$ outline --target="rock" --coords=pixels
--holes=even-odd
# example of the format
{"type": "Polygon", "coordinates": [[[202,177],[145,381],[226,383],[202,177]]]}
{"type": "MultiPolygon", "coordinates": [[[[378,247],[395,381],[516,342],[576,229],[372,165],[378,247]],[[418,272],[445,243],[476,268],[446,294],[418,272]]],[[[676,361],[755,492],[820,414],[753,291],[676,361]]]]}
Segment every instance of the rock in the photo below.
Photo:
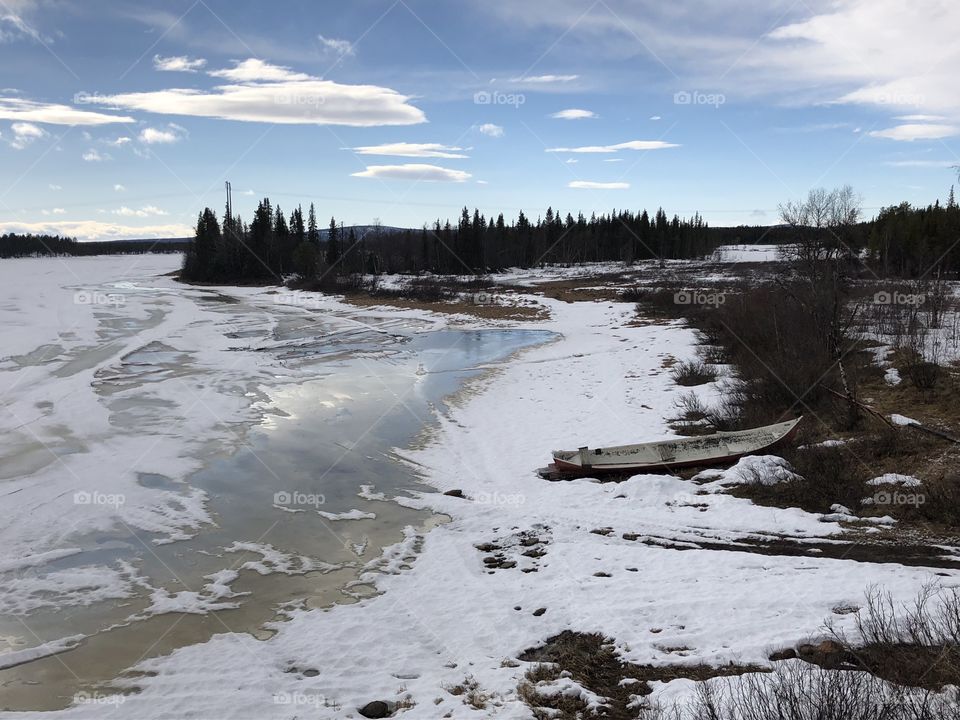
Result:
{"type": "Polygon", "coordinates": [[[532,615],[537,617],[541,616],[546,613],[546,608],[538,608],[537,610],[533,611],[532,615]]]}
{"type": "Polygon", "coordinates": [[[303,677],[315,677],[319,675],[319,670],[311,668],[303,671],[303,677]]]}
{"type": "Polygon", "coordinates": [[[387,718],[392,714],[389,705],[383,701],[373,701],[358,709],[358,711],[364,718],[387,718]]]}
{"type": "Polygon", "coordinates": [[[607,578],[611,577],[611,574],[606,572],[600,571],[594,573],[594,577],[600,577],[607,578]]]}
{"type": "Polygon", "coordinates": [[[799,658],[827,669],[837,669],[852,664],[856,665],[856,659],[839,643],[833,640],[825,640],[816,645],[808,644],[799,645],[796,652],[799,658]]]}
{"type": "Polygon", "coordinates": [[[770,654],[769,659],[771,661],[780,661],[797,658],[797,652],[792,648],[781,649],[770,654]]]}
{"type": "Polygon", "coordinates": [[[459,498],[464,498],[464,492],[460,489],[453,489],[443,493],[444,495],[459,498]]]}

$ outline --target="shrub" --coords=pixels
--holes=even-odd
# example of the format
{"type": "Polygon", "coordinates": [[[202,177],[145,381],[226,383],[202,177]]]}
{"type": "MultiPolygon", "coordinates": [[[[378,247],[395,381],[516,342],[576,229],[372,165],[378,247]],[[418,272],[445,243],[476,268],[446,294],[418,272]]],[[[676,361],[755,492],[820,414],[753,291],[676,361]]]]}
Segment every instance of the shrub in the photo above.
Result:
{"type": "Polygon", "coordinates": [[[678,384],[684,386],[695,386],[705,384],[717,380],[717,371],[713,368],[702,361],[697,359],[693,360],[682,361],[674,365],[671,371],[671,378],[678,384]]]}

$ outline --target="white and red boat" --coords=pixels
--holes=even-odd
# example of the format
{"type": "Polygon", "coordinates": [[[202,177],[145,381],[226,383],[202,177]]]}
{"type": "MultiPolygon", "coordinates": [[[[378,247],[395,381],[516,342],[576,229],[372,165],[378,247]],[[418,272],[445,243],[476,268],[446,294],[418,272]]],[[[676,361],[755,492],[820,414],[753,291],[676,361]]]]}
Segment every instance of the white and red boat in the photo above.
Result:
{"type": "Polygon", "coordinates": [[[757,428],[739,431],[719,432],[709,435],[676,438],[654,442],[592,449],[587,447],[571,451],[553,451],[554,464],[548,469],[564,475],[624,474],[713,465],[734,461],[744,456],[758,453],[790,438],[795,433],[802,418],[757,428]]]}

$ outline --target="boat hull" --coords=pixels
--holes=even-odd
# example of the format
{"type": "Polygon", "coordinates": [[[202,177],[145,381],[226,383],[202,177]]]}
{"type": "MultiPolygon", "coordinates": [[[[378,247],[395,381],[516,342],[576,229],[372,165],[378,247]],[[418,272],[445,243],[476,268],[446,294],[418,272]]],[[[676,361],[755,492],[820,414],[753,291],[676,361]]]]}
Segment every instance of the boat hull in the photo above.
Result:
{"type": "Polygon", "coordinates": [[[708,436],[681,438],[642,444],[593,449],[583,448],[576,451],[555,451],[553,455],[556,471],[566,474],[624,474],[655,470],[667,470],[716,465],[735,461],[745,456],[766,450],[791,438],[796,432],[802,418],[746,431],[723,432],[708,436]]]}

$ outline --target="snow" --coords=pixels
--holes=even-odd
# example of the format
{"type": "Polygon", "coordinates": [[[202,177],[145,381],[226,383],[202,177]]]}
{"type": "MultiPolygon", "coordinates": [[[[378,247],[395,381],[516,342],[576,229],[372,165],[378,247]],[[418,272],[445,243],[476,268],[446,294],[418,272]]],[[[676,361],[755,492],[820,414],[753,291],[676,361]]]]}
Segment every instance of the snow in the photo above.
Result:
{"type": "Polygon", "coordinates": [[[758,244],[750,245],[742,244],[738,245],[720,246],[714,253],[711,259],[716,262],[725,263],[760,262],[772,262],[780,260],[780,246],[773,244],[758,244]]]}
{"type": "Polygon", "coordinates": [[[734,466],[721,470],[706,470],[697,475],[697,479],[706,480],[712,478],[712,482],[705,484],[703,489],[710,489],[721,488],[732,485],[754,484],[771,485],[794,481],[798,478],[787,461],[777,456],[766,455],[762,456],[747,456],[739,460],[734,466]]]}
{"type": "MultiPolygon", "coordinates": [[[[110,685],[140,691],[126,696],[122,709],[77,704],[45,718],[101,718],[228,717],[264,719],[302,717],[357,718],[357,708],[373,700],[414,702],[406,717],[531,717],[515,691],[530,663],[504,662],[566,629],[602,633],[612,638],[624,659],[640,664],[745,662],[766,665],[769,652],[817,634],[833,608],[877,585],[904,602],[933,580],[956,583],[957,571],[819,557],[756,554],[746,541],[837,542],[846,531],[838,522],[795,508],[764,507],[723,492],[730,484],[788,482],[793,475],[785,461],[773,455],[744,458],[732,468],[704,473],[692,480],[665,475],[639,475],[621,483],[547,482],[535,474],[554,448],[635,443],[671,436],[677,400],[688,389],[675,386],[663,359],[694,356],[697,336],[679,323],[636,325],[633,303],[563,302],[539,296],[551,316],[523,326],[557,332],[558,340],[520,352],[448,405],[436,408],[436,425],[414,446],[396,451],[430,486],[402,502],[446,515],[450,520],[426,532],[408,526],[402,539],[365,564],[351,587],[356,603],[319,609],[290,607],[269,641],[230,631],[138,664],[139,675],[119,678],[110,685]],[[475,710],[447,691],[470,675],[491,701],[483,712],[475,710]],[[506,562],[491,567],[478,547],[491,542],[506,562]],[[690,648],[681,659],[669,649],[690,648]],[[442,494],[460,488],[464,498],[442,494]]],[[[137,486],[129,474],[97,484],[98,492],[123,494],[123,504],[70,518],[89,528],[128,518],[167,537],[192,532],[204,521],[202,500],[183,488],[184,510],[157,504],[159,492],[137,486]]],[[[18,486],[31,500],[14,499],[16,510],[40,504],[35,528],[19,522],[2,535],[23,562],[51,546],[57,519],[73,507],[50,499],[84,488],[67,473],[40,469],[18,486]]],[[[44,393],[25,383],[11,397],[22,418],[45,396],[54,397],[86,433],[106,433],[106,411],[88,399],[93,373],[84,369],[77,380],[51,380],[44,393]],[[71,392],[87,396],[72,405],[71,392]]],[[[265,371],[242,351],[229,371],[207,350],[198,353],[213,386],[211,401],[223,418],[256,416],[245,393],[265,371]]],[[[283,552],[265,543],[238,541],[225,550],[254,556],[233,569],[292,574],[333,569],[312,558],[283,552]]],[[[168,305],[155,335],[174,348],[217,346],[208,324],[164,294],[168,305]]],[[[147,448],[124,434],[114,442],[97,436],[105,455],[66,454],[62,459],[82,477],[100,477],[105,466],[122,467],[147,448]]],[[[204,603],[231,603],[233,574],[214,573],[199,595],[156,593],[154,610],[199,611],[204,603]]],[[[181,431],[151,457],[151,470],[179,479],[194,465],[181,431]]],[[[543,690],[578,694],[591,704],[603,702],[565,677],[543,690]]],[[[565,275],[565,270],[545,269],[503,276],[523,284],[565,275]]],[[[371,311],[381,317],[432,321],[426,312],[382,308],[371,311]]],[[[680,680],[657,687],[657,697],[688,695],[693,684],[680,680]]],[[[220,426],[191,417],[187,432],[220,436],[220,426]]],[[[275,382],[296,382],[295,371],[271,366],[275,382]]],[[[365,485],[360,497],[397,503],[365,485]]],[[[55,431],[35,410],[30,417],[49,435],[55,431]]],[[[24,352],[52,339],[37,333],[24,352]]],[[[51,368],[30,366],[47,381],[51,368]]],[[[721,392],[712,384],[696,390],[709,395],[721,392]]],[[[841,629],[855,621],[845,615],[835,621],[841,629]]],[[[244,298],[264,297],[262,290],[250,289],[244,298]]]]}
{"type": "Polygon", "coordinates": [[[366,512],[356,509],[351,509],[351,510],[338,513],[334,513],[325,511],[316,511],[320,516],[328,520],[336,521],[353,520],[376,519],[376,513],[366,512]]]}
{"type": "Polygon", "coordinates": [[[84,639],[84,635],[73,635],[55,641],[51,641],[31,648],[0,654],[0,669],[8,668],[41,658],[57,654],[73,648],[84,639]]]}
{"type": "Polygon", "coordinates": [[[917,420],[898,414],[892,414],[890,417],[891,422],[896,425],[901,426],[906,426],[910,425],[919,424],[917,420]]]}
{"type": "Polygon", "coordinates": [[[920,480],[912,476],[896,473],[887,473],[866,481],[866,484],[876,486],[888,484],[904,486],[905,487],[916,487],[922,484],[920,480]]]}

